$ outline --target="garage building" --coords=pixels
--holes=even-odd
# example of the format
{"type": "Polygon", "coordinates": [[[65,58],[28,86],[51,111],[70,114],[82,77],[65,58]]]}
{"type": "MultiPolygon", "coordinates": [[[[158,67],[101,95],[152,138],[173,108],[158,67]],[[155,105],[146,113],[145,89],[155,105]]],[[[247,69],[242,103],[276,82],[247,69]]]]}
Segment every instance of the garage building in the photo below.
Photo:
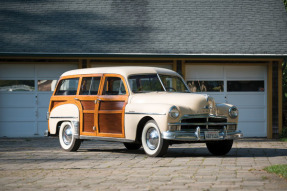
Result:
{"type": "Polygon", "coordinates": [[[42,136],[47,127],[46,114],[51,94],[51,86],[63,72],[71,69],[108,66],[154,66],[172,69],[182,74],[192,91],[196,93],[207,93],[214,97],[217,103],[231,103],[237,106],[240,112],[239,129],[243,131],[245,137],[261,137],[276,138],[282,130],[282,64],[287,59],[287,15],[283,2],[276,0],[259,1],[255,0],[244,0],[240,1],[218,0],[212,1],[192,0],[170,1],[162,0],[154,1],[150,0],[140,1],[117,1],[111,0],[99,1],[14,1],[1,0],[0,26],[0,137],[25,137],[42,136]]]}

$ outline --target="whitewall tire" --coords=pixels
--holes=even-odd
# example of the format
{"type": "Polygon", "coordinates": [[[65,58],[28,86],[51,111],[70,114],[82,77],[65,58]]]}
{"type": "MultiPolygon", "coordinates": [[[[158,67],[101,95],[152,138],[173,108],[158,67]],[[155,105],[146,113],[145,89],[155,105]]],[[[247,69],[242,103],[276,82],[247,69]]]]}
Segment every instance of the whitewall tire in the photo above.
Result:
{"type": "Polygon", "coordinates": [[[167,140],[162,139],[161,133],[155,121],[153,120],[149,120],[145,125],[142,132],[142,138],[141,136],[142,145],[146,154],[152,157],[158,157],[162,156],[166,153],[168,149],[169,143],[167,140]]]}
{"type": "Polygon", "coordinates": [[[75,138],[74,135],[74,129],[71,123],[69,122],[65,122],[61,124],[59,132],[59,141],[61,146],[63,150],[68,151],[77,151],[79,148],[81,144],[81,140],[75,138]]]}

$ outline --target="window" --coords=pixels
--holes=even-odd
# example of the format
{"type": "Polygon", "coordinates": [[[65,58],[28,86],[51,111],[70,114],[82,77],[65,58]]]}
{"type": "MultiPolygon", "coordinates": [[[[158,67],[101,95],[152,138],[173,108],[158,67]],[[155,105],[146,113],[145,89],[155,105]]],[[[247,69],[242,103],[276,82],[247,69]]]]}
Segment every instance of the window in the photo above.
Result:
{"type": "Polygon", "coordinates": [[[34,91],[35,89],[35,84],[34,80],[0,80],[0,91],[7,91],[11,92],[20,91],[34,91]]]}
{"type": "Polygon", "coordinates": [[[126,93],[125,87],[123,81],[122,82],[121,78],[117,77],[107,77],[105,81],[105,82],[104,88],[103,95],[125,95],[126,93]]]}
{"type": "Polygon", "coordinates": [[[79,79],[77,78],[72,78],[70,79],[65,79],[60,81],[56,92],[55,95],[76,95],[78,86],[79,79]]]}
{"type": "Polygon", "coordinates": [[[38,80],[38,91],[54,91],[54,88],[57,82],[57,80],[38,80]]]}
{"type": "Polygon", "coordinates": [[[168,75],[159,75],[166,90],[166,91],[171,92],[188,92],[189,94],[189,90],[186,87],[183,81],[180,77],[176,76],[168,75]]]}
{"type": "Polygon", "coordinates": [[[224,82],[222,81],[187,81],[187,84],[191,92],[223,92],[224,90],[224,82]]]}
{"type": "Polygon", "coordinates": [[[98,90],[101,78],[99,77],[86,77],[82,79],[82,82],[80,90],[80,95],[96,95],[98,94],[98,90]]]}
{"type": "Polygon", "coordinates": [[[153,74],[149,75],[138,75],[130,76],[128,80],[128,81],[133,93],[141,93],[155,91],[164,91],[164,90],[157,75],[156,74],[153,74]]]}
{"type": "Polygon", "coordinates": [[[230,92],[264,92],[264,80],[257,81],[253,81],[249,80],[251,81],[227,81],[227,91],[230,92]]]}

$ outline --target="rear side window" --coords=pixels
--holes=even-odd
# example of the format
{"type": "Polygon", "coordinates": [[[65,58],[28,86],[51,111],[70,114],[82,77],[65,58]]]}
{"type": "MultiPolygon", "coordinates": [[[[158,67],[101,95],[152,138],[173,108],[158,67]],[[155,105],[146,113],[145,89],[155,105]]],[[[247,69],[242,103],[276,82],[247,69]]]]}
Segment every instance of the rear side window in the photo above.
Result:
{"type": "Polygon", "coordinates": [[[102,77],[86,77],[82,79],[82,83],[80,89],[80,95],[96,95],[98,94],[98,90],[101,78],[102,77]]]}
{"type": "Polygon", "coordinates": [[[57,89],[55,95],[76,95],[78,86],[79,78],[73,78],[69,79],[65,79],[60,81],[57,89]]]}

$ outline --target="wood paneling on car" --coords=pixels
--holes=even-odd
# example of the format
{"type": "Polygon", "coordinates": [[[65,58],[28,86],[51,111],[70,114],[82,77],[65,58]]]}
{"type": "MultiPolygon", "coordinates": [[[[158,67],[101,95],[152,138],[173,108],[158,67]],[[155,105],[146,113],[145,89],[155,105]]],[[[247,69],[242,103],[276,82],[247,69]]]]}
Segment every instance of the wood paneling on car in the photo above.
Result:
{"type": "Polygon", "coordinates": [[[94,100],[90,101],[81,101],[82,107],[83,105],[83,110],[94,110],[95,108],[95,104],[94,100]]]}
{"type": "Polygon", "coordinates": [[[125,103],[124,101],[105,101],[100,103],[100,109],[98,110],[122,110],[125,103]]]}
{"type": "Polygon", "coordinates": [[[84,132],[94,132],[93,128],[94,124],[94,114],[92,113],[84,113],[83,116],[84,120],[83,129],[84,132]]]}
{"type": "Polygon", "coordinates": [[[121,134],[122,132],[122,115],[121,113],[119,113],[114,114],[99,114],[99,133],[110,133],[121,134]]]}

